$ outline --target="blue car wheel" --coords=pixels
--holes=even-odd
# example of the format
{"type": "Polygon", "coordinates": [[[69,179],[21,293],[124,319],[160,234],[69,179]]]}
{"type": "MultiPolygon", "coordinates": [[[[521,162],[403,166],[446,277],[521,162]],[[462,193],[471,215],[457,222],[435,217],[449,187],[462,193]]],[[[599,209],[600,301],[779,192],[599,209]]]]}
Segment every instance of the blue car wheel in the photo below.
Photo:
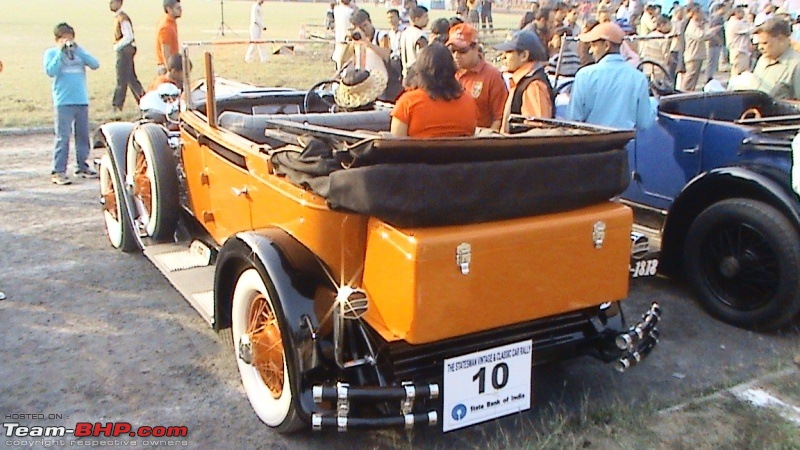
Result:
{"type": "Polygon", "coordinates": [[[745,328],[774,329],[788,325],[800,310],[800,238],[791,223],[780,211],[765,203],[750,199],[739,198],[722,201],[710,206],[695,219],[686,238],[684,256],[688,276],[700,296],[701,303],[711,314],[728,323],[745,328]]]}

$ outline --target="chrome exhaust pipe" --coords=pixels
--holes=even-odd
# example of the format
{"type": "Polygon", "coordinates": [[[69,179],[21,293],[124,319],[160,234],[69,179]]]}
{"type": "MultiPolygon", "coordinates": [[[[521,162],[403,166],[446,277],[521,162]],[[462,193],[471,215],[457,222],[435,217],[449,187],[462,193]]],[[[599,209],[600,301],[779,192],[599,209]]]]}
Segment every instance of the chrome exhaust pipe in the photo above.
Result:
{"type": "Polygon", "coordinates": [[[642,320],[626,332],[619,335],[615,338],[615,345],[619,350],[628,351],[632,351],[644,339],[649,335],[651,331],[656,329],[656,326],[660,319],[661,313],[660,306],[654,302],[646,313],[642,316],[642,320]]]}
{"type": "Polygon", "coordinates": [[[654,349],[658,342],[658,334],[657,330],[653,330],[643,339],[642,339],[634,350],[629,350],[624,356],[619,359],[615,368],[618,372],[623,373],[628,369],[636,365],[648,356],[650,352],[654,349]]]}

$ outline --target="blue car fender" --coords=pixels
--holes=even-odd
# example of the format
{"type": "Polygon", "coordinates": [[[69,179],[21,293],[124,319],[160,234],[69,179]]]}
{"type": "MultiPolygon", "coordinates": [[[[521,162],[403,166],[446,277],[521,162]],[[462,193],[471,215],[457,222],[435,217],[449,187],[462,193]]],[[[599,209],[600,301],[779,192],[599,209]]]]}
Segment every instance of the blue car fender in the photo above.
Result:
{"type": "Polygon", "coordinates": [[[684,240],[694,220],[701,212],[712,204],[729,198],[750,198],[769,204],[784,213],[800,233],[800,203],[797,195],[792,190],[789,178],[786,174],[774,168],[760,165],[745,165],[718,168],[701,174],[692,179],[681,191],[670,208],[664,225],[660,269],[667,273],[674,273],[681,263],[684,240]]]}

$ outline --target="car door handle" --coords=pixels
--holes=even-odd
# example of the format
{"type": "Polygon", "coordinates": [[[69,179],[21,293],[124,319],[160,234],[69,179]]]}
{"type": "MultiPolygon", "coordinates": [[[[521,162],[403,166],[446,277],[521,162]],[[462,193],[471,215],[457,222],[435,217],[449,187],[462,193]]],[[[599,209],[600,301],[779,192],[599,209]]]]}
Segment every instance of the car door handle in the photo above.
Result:
{"type": "Polygon", "coordinates": [[[699,145],[696,145],[696,146],[688,148],[684,148],[682,151],[683,153],[690,154],[694,154],[698,152],[699,150],[699,145]]]}
{"type": "Polygon", "coordinates": [[[248,195],[248,190],[247,186],[245,186],[240,189],[235,188],[231,188],[232,192],[235,196],[240,196],[247,197],[248,195]]]}

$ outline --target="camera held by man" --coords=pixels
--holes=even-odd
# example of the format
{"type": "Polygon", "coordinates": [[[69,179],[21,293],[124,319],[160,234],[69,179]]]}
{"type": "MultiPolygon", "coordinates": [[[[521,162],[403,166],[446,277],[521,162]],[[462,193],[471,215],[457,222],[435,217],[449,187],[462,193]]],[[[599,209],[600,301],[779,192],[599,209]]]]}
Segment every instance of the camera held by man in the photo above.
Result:
{"type": "Polygon", "coordinates": [[[70,40],[65,40],[62,47],[62,52],[64,52],[70,60],[73,60],[75,55],[75,50],[77,46],[77,45],[74,41],[70,40]]]}

